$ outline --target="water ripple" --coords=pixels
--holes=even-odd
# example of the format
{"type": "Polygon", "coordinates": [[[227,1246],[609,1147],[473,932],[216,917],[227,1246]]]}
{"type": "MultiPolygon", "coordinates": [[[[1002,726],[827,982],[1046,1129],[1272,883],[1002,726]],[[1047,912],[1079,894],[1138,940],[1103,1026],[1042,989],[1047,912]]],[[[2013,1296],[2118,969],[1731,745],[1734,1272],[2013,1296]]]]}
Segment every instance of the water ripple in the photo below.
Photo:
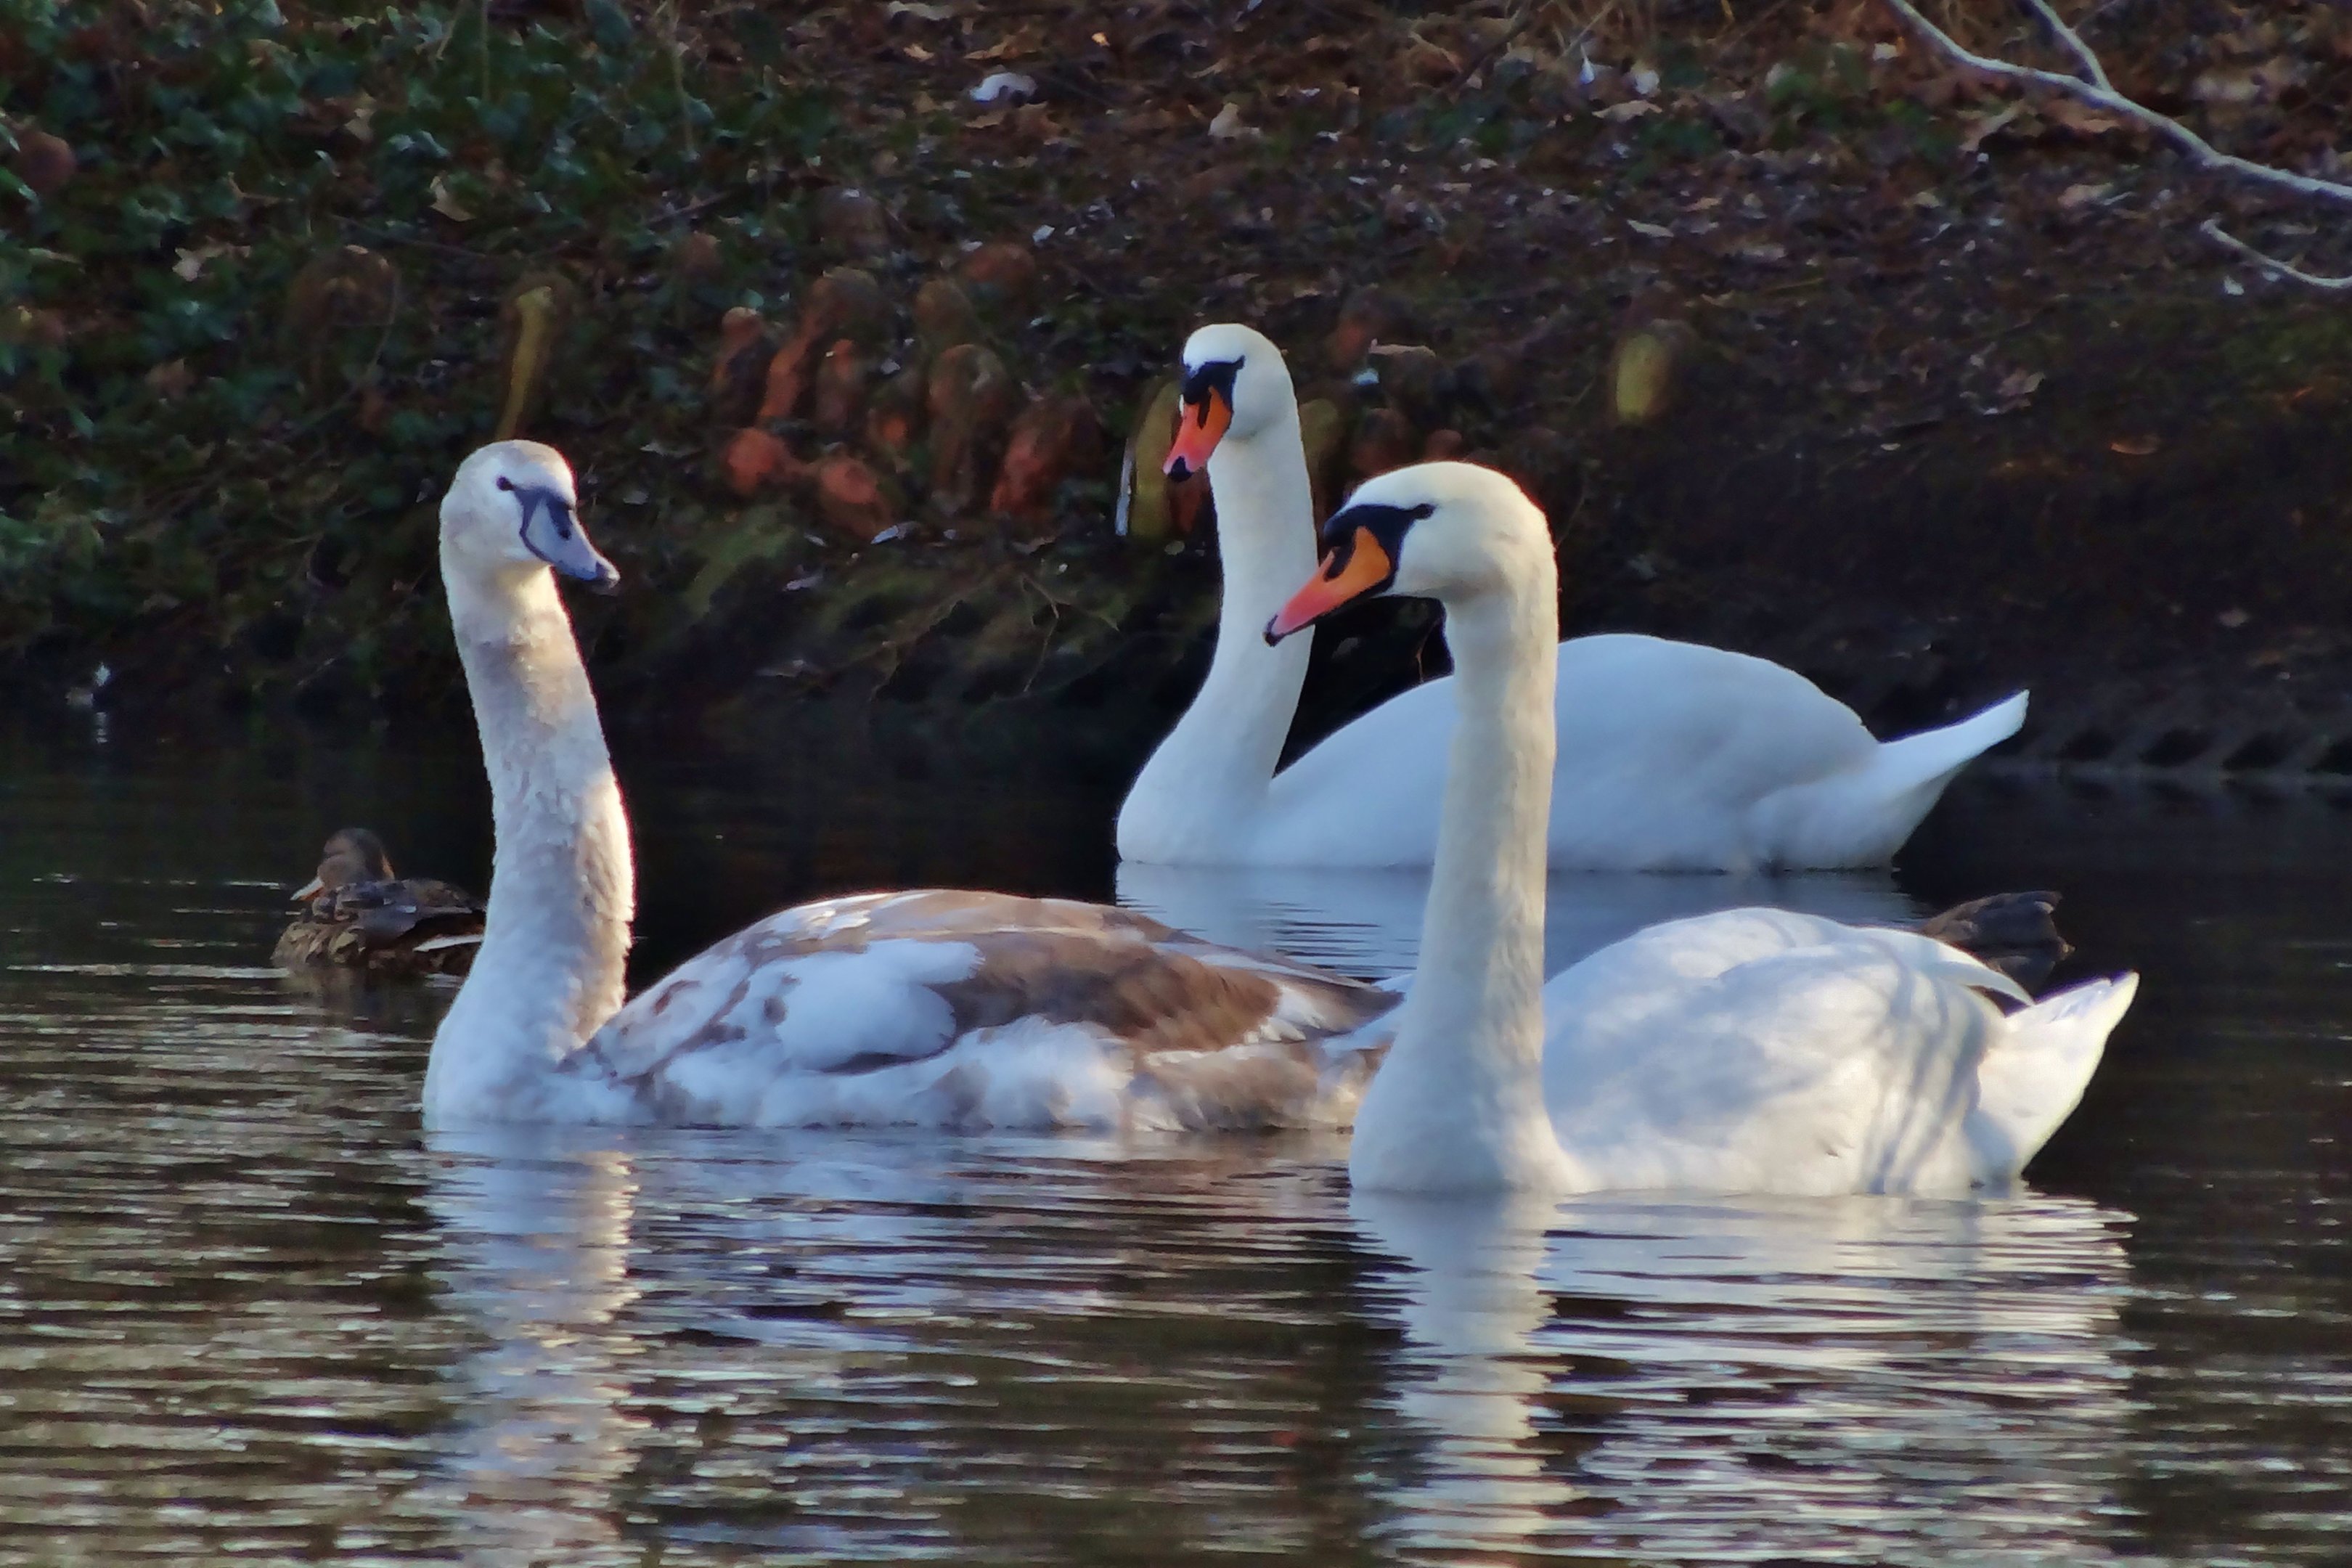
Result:
{"type": "MultiPolygon", "coordinates": [[[[2337,1563],[2352,1558],[2352,1328],[2338,953],[2352,937],[2327,882],[2301,901],[2262,845],[2263,901],[2221,918],[2189,891],[2110,868],[2091,831],[2066,908],[2095,963],[2126,950],[2150,971],[2149,997],[2028,1195],[1996,1203],[1584,1200],[1547,1209],[1350,1200],[1334,1139],[1190,1142],[552,1131],[423,1138],[415,1100],[443,989],[388,994],[294,988],[253,967],[283,912],[263,854],[297,838],[281,806],[246,839],[203,829],[205,805],[132,779],[100,805],[28,786],[12,803],[39,827],[0,855],[0,1563],[856,1562],[1182,1564],[1255,1553],[1309,1563],[2337,1563]],[[119,850],[107,826],[129,797],[180,847],[119,850]]],[[[1395,927],[1329,914],[1312,888],[1234,916],[1316,933],[1337,960],[1376,968],[1404,943],[1395,927]]],[[[2032,833],[2031,803],[2000,797],[2008,839],[2032,833]]]]}

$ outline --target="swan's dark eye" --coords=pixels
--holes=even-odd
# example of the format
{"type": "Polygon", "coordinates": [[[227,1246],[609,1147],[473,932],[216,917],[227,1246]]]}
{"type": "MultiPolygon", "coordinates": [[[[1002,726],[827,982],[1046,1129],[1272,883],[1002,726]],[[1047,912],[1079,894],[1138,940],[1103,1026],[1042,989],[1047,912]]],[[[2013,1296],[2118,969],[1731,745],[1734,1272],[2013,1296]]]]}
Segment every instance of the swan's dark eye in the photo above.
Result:
{"type": "Polygon", "coordinates": [[[1320,531],[1321,542],[1338,567],[1344,567],[1349,560],[1358,532],[1369,533],[1391,563],[1400,557],[1402,538],[1413,523],[1430,518],[1437,509],[1433,502],[1423,502],[1409,508],[1373,502],[1355,502],[1342,508],[1327,520],[1320,531]]]}
{"type": "Polygon", "coordinates": [[[1181,402],[1195,411],[1203,427],[1209,420],[1209,396],[1212,391],[1221,395],[1228,412],[1233,406],[1236,380],[1244,362],[1237,357],[1231,360],[1211,362],[1187,369],[1180,391],[1181,402]]]}
{"type": "Polygon", "coordinates": [[[514,488],[509,479],[502,475],[496,479],[496,487],[502,491],[511,491],[514,488]]]}

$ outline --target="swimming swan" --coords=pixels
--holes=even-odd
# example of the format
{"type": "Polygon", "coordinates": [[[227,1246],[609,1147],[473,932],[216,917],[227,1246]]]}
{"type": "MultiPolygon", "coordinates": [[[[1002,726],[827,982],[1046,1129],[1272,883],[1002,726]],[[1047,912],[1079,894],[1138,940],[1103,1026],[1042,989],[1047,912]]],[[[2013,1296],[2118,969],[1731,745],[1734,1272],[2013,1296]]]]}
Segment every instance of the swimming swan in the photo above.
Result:
{"type": "Polygon", "coordinates": [[[1286,961],[1220,948],[1127,910],[1071,901],[936,889],[826,900],[782,911],[721,942],[623,1005],[635,888],[629,829],[590,686],[553,574],[609,590],[618,578],[579,524],[572,470],[551,447],[511,440],[477,450],[459,468],[441,506],[441,571],[490,778],[496,844],[486,932],[472,970],[434,1038],[423,1091],[425,1123],[567,1122],[781,1126],[838,1123],[1018,1127],[1174,1128],[1346,1124],[1371,1061],[1362,1027],[1394,1007],[1394,994],[1286,961]]]}
{"type": "MultiPolygon", "coordinates": [[[[1443,605],[1455,664],[1455,706],[1418,970],[1392,1026],[1392,1041],[1357,1111],[1349,1169],[1359,1187],[1410,1191],[1676,1189],[1801,1194],[1961,1192],[2009,1185],[2074,1106],[2136,988],[2136,976],[2090,982],[2005,1016],[1987,996],[2029,1002],[2017,984],[1958,950],[1918,934],[1760,908],[1717,912],[1645,928],[1542,983],[1546,823],[1552,801],[1557,575],[1546,518],[1507,477],[1469,464],[1412,466],[1370,480],[1322,528],[1322,563],[1265,626],[1268,642],[1285,640],[1342,605],[1374,594],[1433,597],[1443,605]]],[[[1400,757],[1367,764],[1366,787],[1400,757]]]]}
{"type": "MultiPolygon", "coordinates": [[[[1426,681],[1362,715],[1276,772],[1307,673],[1307,638],[1267,647],[1257,635],[1286,593],[1314,566],[1313,511],[1295,393],[1279,350],[1249,327],[1225,323],[1201,328],[1185,344],[1182,403],[1171,473],[1206,466],[1214,492],[1224,595],[1212,667],[1193,703],[1139,773],[1118,819],[1118,852],[1129,862],[1338,867],[1427,866],[1435,853],[1446,747],[1455,721],[1454,679],[1426,681]]],[[[1855,868],[1886,863],[1967,762],[2018,730],[2026,710],[2023,692],[1949,727],[1880,743],[1853,712],[1795,672],[1749,656],[1645,636],[1610,634],[1574,638],[1557,646],[1555,710],[1561,760],[1552,778],[1549,861],[1553,867],[1608,870],[1744,870],[1855,868]]]]}
{"type": "MultiPolygon", "coordinates": [[[[1617,1053],[1618,1080],[1594,1070],[1552,1075],[1560,1126],[1573,1126],[1562,1087],[1617,1111],[1572,1168],[1544,1121],[1536,1058],[1546,724],[1494,711],[1496,698],[1546,683],[1551,662],[1502,647],[1493,595],[1461,599],[1452,588],[1465,710],[1453,780],[1421,978],[1402,1012],[1394,992],[1201,942],[1130,911],[1076,902],[938,890],[822,900],[754,923],[622,1005],[634,887],[627,820],[553,572],[608,588],[616,576],[580,527],[572,473],[550,447],[507,441],[469,457],[442,503],[442,569],[491,782],[496,847],[486,937],[431,1048],[423,1099],[428,1127],[512,1121],[1162,1128],[1347,1125],[1390,1034],[1403,1036],[1367,1104],[1357,1154],[1370,1183],[1454,1186],[1549,1181],[1815,1191],[1872,1182],[1892,1190],[1949,1175],[1881,1135],[1889,1117],[1925,1142],[1967,1090],[1971,1149],[2002,1136],[2012,1173],[2071,1105],[2129,987],[2083,987],[2005,1021],[1969,989],[2015,989],[1958,952],[1920,937],[1754,910],[1653,927],[1564,973],[1553,1065],[1617,1053]],[[1856,1149],[1824,1142],[1852,1123],[1870,1136],[1856,1149]],[[1835,1075],[1811,1089],[1787,1079],[1809,1068],[1835,1075]]],[[[1506,628],[1550,635],[1549,552],[1538,513],[1518,498],[1544,578],[1501,598],[1506,628]]],[[[1360,551],[1299,597],[1364,591],[1360,551]]],[[[1384,514],[1358,506],[1340,525],[1390,528],[1384,514]]],[[[1437,546],[1402,557],[1412,590],[1437,546]]]]}

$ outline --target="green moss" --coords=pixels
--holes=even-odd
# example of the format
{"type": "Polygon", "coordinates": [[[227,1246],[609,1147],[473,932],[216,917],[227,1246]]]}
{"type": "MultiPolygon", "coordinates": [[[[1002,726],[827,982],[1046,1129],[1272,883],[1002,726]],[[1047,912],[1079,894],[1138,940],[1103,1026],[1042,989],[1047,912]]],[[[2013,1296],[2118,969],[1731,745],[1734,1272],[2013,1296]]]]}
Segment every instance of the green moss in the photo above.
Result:
{"type": "Polygon", "coordinates": [[[764,504],[747,507],[718,531],[703,557],[701,564],[679,595],[682,618],[689,626],[709,617],[716,597],[744,568],[758,563],[783,564],[807,545],[803,525],[779,505],[764,504]]]}

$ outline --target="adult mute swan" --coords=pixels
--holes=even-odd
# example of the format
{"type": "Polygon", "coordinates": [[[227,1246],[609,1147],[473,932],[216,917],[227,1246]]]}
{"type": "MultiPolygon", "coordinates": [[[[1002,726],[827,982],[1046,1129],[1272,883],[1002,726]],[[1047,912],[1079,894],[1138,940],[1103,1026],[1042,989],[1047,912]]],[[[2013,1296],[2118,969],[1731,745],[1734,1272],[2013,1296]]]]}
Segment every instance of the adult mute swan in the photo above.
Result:
{"type": "MultiPolygon", "coordinates": [[[[1600,951],[1543,984],[1541,963],[1547,816],[1552,803],[1557,577],[1547,520],[1508,479],[1472,464],[1420,464],[1368,481],[1322,528],[1322,563],[1265,626],[1265,639],[1277,643],[1354,598],[1390,594],[1434,597],[1443,605],[1455,665],[1455,707],[1418,971],[1394,1023],[1391,1047],[1358,1107],[1349,1168],[1360,1187],[1403,1191],[1681,1189],[1801,1194],[1954,1192],[2008,1185],[2074,1108],[2136,988],[2136,976],[2091,982],[2005,1016],[1987,994],[2029,1003],[2016,984],[1958,950],[1919,934],[1754,908],[1657,924],[1600,951]]],[[[1380,763],[1360,781],[1377,792],[1380,763]]]]}
{"type": "Polygon", "coordinates": [[[577,521],[574,477],[555,450],[510,440],[478,449],[459,468],[441,507],[441,569],[491,784],[496,844],[486,931],[471,972],[434,1038],[423,1091],[427,1126],[529,1121],[771,1125],[834,1123],[1191,1128],[1346,1123],[1371,1060],[1356,1036],[1396,1005],[1392,993],[1282,960],[1213,946],[1127,910],[1062,900],[934,890],[833,899],[784,910],[724,940],[623,1005],[635,885],[628,826],[591,690],[553,574],[609,589],[618,579],[577,521]]]}
{"type": "MultiPolygon", "coordinates": [[[[1428,680],[1358,718],[1276,773],[1307,668],[1306,638],[1267,648],[1256,634],[1314,563],[1313,513],[1295,394],[1280,351],[1247,326],[1203,326],[1186,342],[1180,433],[1167,462],[1173,474],[1206,466],[1214,494],[1224,594],[1212,667],[1195,700],[1139,773],[1118,818],[1121,858],[1151,863],[1343,867],[1426,866],[1435,854],[1447,742],[1455,723],[1455,680],[1428,680]]],[[[2023,692],[1949,727],[1880,743],[1852,710],[1796,673],[1757,658],[1648,636],[1607,633],[1558,644],[1554,706],[1562,758],[1552,777],[1549,863],[1566,869],[1735,871],[1853,868],[1886,863],[1962,766],[2022,723],[2023,692]]]]}

